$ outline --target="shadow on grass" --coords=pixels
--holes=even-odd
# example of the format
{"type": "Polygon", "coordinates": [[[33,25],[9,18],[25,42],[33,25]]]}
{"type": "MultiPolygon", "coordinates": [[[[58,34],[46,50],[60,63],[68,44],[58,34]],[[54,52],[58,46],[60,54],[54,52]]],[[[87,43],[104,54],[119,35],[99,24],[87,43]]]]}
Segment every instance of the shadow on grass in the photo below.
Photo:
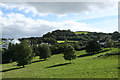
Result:
{"type": "Polygon", "coordinates": [[[117,68],[120,69],[120,67],[117,68]]]}
{"type": "Polygon", "coordinates": [[[36,60],[38,61],[34,61],[31,63],[41,62],[42,61],[46,61],[44,60],[36,60]]]}
{"type": "Polygon", "coordinates": [[[103,50],[98,53],[106,52],[110,50],[113,50],[111,49],[105,49],[107,50],[103,50]]]}
{"type": "Polygon", "coordinates": [[[0,71],[1,72],[5,72],[13,70],[15,70],[23,68],[24,67],[20,67],[18,68],[13,68],[0,71]]]}
{"type": "Polygon", "coordinates": [[[100,54],[99,53],[96,53],[92,54],[84,54],[76,57],[78,57],[78,58],[82,57],[91,56],[96,54],[100,54]]]}
{"type": "Polygon", "coordinates": [[[63,64],[59,64],[51,66],[45,67],[48,68],[57,67],[67,65],[72,63],[65,63],[63,64]]]}
{"type": "Polygon", "coordinates": [[[112,49],[106,49],[108,50],[103,50],[97,53],[91,54],[85,54],[77,56],[78,58],[81,57],[91,56],[97,54],[104,52],[106,52],[112,49]]]}

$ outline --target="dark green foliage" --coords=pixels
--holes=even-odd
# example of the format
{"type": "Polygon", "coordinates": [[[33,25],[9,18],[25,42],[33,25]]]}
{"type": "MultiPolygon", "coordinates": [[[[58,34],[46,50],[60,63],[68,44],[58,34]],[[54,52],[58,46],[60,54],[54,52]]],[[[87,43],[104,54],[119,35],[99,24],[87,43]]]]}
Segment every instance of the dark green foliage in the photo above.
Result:
{"type": "Polygon", "coordinates": [[[32,49],[35,54],[35,56],[38,56],[38,52],[39,54],[37,47],[38,44],[34,45],[32,45],[32,49]]]}
{"type": "Polygon", "coordinates": [[[16,61],[15,60],[14,53],[14,49],[15,45],[10,43],[9,44],[8,49],[4,49],[4,50],[2,54],[2,63],[7,63],[16,61]]]}
{"type": "Polygon", "coordinates": [[[43,35],[43,37],[50,38],[50,37],[55,39],[58,40],[65,40],[67,38],[71,39],[70,38],[72,39],[73,36],[75,36],[77,35],[73,32],[69,30],[56,30],[54,31],[50,32],[52,33],[48,32],[47,34],[43,35]]]}
{"type": "Polygon", "coordinates": [[[40,56],[40,59],[44,59],[45,60],[51,56],[51,51],[48,45],[49,44],[42,44],[38,46],[38,53],[39,51],[38,55],[40,56]]]}
{"type": "MultiPolygon", "coordinates": [[[[58,40],[61,41],[62,39],[62,41],[66,39],[69,41],[67,42],[70,43],[72,42],[68,42],[71,41],[78,41],[82,43],[82,46],[79,44],[82,48],[84,48],[86,44],[87,41],[94,38],[94,39],[99,40],[101,41],[99,42],[103,42],[106,41],[107,36],[109,38],[111,38],[112,34],[113,33],[104,33],[92,32],[88,32],[86,35],[84,32],[80,34],[75,34],[75,32],[68,30],[54,30],[56,31],[48,32],[48,33],[43,35],[43,37],[37,37],[23,38],[18,40],[22,40],[21,41],[25,39],[26,39],[30,41],[33,46],[34,42],[37,44],[41,44],[42,42],[51,44],[52,45],[56,45],[58,40]]],[[[75,48],[75,50],[79,50],[77,49],[75,48]]]]}
{"type": "Polygon", "coordinates": [[[65,48],[65,44],[58,44],[54,45],[51,45],[50,49],[51,48],[52,55],[55,54],[59,54],[64,52],[65,48]]]}
{"type": "Polygon", "coordinates": [[[114,42],[114,45],[112,45],[116,48],[120,48],[120,42],[114,42]]]}
{"type": "Polygon", "coordinates": [[[68,40],[66,38],[64,41],[64,44],[68,44],[68,40]]]}
{"type": "Polygon", "coordinates": [[[66,45],[66,46],[65,50],[63,54],[65,55],[63,56],[65,60],[70,60],[70,64],[71,62],[71,60],[76,59],[75,51],[73,47],[70,45],[66,45]]]}
{"type": "Polygon", "coordinates": [[[107,39],[105,45],[108,49],[109,48],[113,47],[114,41],[111,39],[107,39]]]}
{"type": "Polygon", "coordinates": [[[72,44],[72,45],[76,51],[79,51],[81,48],[79,44],[79,43],[76,42],[72,44]]]}
{"type": "Polygon", "coordinates": [[[119,39],[120,37],[120,33],[116,31],[112,34],[112,38],[111,39],[115,40],[115,41],[119,39]]]}
{"type": "Polygon", "coordinates": [[[91,53],[91,54],[99,52],[101,48],[100,49],[100,44],[95,40],[91,40],[87,42],[86,45],[86,52],[91,53]]]}
{"type": "Polygon", "coordinates": [[[21,41],[23,42],[19,44],[16,44],[15,51],[16,60],[18,61],[16,61],[18,64],[18,66],[23,66],[23,68],[25,64],[26,65],[30,63],[31,63],[31,61],[33,58],[35,54],[34,54],[30,45],[27,40],[23,40],[25,41],[21,41]]]}
{"type": "Polygon", "coordinates": [[[58,42],[53,38],[43,38],[43,40],[42,41],[46,43],[54,44],[58,42]]]}

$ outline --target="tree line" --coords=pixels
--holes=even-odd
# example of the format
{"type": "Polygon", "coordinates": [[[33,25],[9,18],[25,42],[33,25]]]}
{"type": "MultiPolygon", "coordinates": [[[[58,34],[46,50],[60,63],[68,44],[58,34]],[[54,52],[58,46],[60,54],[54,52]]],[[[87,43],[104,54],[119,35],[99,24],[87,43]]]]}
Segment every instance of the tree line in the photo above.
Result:
{"type": "MultiPolygon", "coordinates": [[[[49,45],[47,44],[41,44],[37,46],[37,52],[36,54],[33,50],[33,45],[32,47],[29,43],[29,41],[25,40],[23,41],[19,44],[11,44],[10,42],[8,49],[5,49],[3,53],[2,54],[2,63],[4,63],[17,62],[18,67],[19,66],[21,66],[25,67],[25,65],[30,64],[31,64],[32,59],[36,56],[39,56],[39,60],[40,59],[48,60],[46,59],[51,57],[51,50],[49,45]]],[[[64,56],[63,56],[65,60],[70,60],[70,61],[76,58],[76,55],[74,54],[75,52],[74,48],[70,45],[69,44],[65,44],[65,48],[63,52],[64,56]]]]}

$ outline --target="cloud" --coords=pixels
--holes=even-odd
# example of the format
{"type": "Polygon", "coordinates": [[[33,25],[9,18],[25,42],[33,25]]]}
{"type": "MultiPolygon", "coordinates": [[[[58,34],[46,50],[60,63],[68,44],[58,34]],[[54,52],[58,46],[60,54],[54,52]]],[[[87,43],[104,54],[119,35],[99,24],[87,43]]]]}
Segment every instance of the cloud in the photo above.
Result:
{"type": "Polygon", "coordinates": [[[0,17],[3,13],[2,10],[1,12],[0,10],[0,17]]]}
{"type": "MultiPolygon", "coordinates": [[[[34,19],[25,17],[23,14],[15,13],[10,13],[3,17],[3,13],[4,12],[0,11],[0,25],[4,26],[3,27],[2,32],[3,37],[15,37],[13,38],[22,37],[40,36],[41,36],[49,31],[52,31],[58,29],[71,29],[73,31],[89,31],[108,32],[104,29],[105,30],[98,28],[92,27],[89,25],[85,23],[78,22],[67,20],[68,21],[58,22],[51,22],[39,19],[35,20],[34,19]]],[[[26,14],[30,12],[31,12],[35,13],[33,15],[34,17],[37,13],[38,14],[41,16],[45,16],[49,14],[54,14],[58,15],[59,19],[60,18],[64,16],[68,16],[66,15],[70,13],[77,14],[78,14],[82,12],[86,12],[86,14],[90,13],[90,11],[97,11],[102,10],[106,8],[110,8],[114,5],[111,3],[101,3],[79,2],[62,2],[58,3],[56,2],[52,3],[40,2],[34,2],[30,3],[28,2],[24,3],[22,2],[18,4],[19,3],[14,3],[10,2],[12,3],[0,3],[0,7],[7,8],[5,9],[10,9],[10,10],[15,8],[16,9],[21,10],[19,11],[24,10],[26,14]]],[[[84,17],[92,17],[88,15],[84,17]]],[[[91,15],[94,16],[95,18],[95,15],[91,15]]],[[[82,16],[81,18],[83,19],[82,16]]]]}
{"type": "Polygon", "coordinates": [[[44,16],[48,14],[53,14],[62,15],[60,16],[71,13],[77,14],[75,13],[87,12],[87,13],[91,11],[102,10],[108,8],[114,7],[116,5],[112,3],[114,2],[30,2],[22,3],[24,2],[19,2],[19,4],[16,2],[12,2],[8,3],[0,3],[2,7],[9,8],[9,9],[18,8],[20,10],[26,9],[25,10],[26,13],[31,12],[35,13],[34,14],[34,15],[39,14],[40,16],[44,16]]]}
{"type": "Polygon", "coordinates": [[[27,18],[23,15],[18,13],[14,14],[16,13],[12,13],[10,14],[5,15],[8,17],[0,17],[0,18],[2,21],[1,23],[0,21],[0,25],[4,25],[1,27],[3,27],[2,32],[2,36],[5,37],[9,38],[11,37],[15,38],[22,37],[40,36],[41,36],[49,31],[52,31],[58,29],[62,29],[66,30],[69,29],[73,31],[104,31],[97,28],[93,28],[88,25],[87,24],[73,21],[56,22],[51,22],[39,19],[35,20],[31,19],[32,18],[27,18]]]}

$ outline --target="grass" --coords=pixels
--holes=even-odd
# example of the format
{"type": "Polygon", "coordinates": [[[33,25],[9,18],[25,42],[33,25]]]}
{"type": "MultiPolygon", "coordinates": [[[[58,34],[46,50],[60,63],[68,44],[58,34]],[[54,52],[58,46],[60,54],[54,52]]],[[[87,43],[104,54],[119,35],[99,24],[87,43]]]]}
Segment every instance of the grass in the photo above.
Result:
{"type": "Polygon", "coordinates": [[[1,49],[0,47],[0,51],[3,51],[2,47],[1,49]]]}
{"type": "MultiPolygon", "coordinates": [[[[103,49],[103,51],[99,54],[97,54],[89,56],[79,57],[74,60],[73,60],[72,64],[69,64],[69,61],[64,60],[63,55],[63,54],[54,55],[46,61],[40,60],[39,61],[39,57],[35,57],[32,64],[28,65],[25,66],[25,68],[17,67],[15,62],[7,64],[4,64],[2,65],[3,69],[2,77],[5,78],[117,78],[118,76],[118,57],[117,55],[111,56],[105,57],[107,58],[101,57],[93,59],[95,58],[93,57],[101,54],[105,54],[107,52],[110,52],[118,50],[116,48],[112,48],[112,50],[110,50],[107,48],[105,49],[103,49]],[[105,51],[106,49],[106,52],[105,51]]],[[[88,54],[83,50],[81,51],[76,51],[75,55],[76,54],[78,56],[88,54]]]]}
{"type": "Polygon", "coordinates": [[[1,44],[5,43],[7,42],[1,41],[1,38],[0,40],[0,45],[3,45],[1,44]]]}
{"type": "Polygon", "coordinates": [[[88,34],[88,32],[75,32],[75,34],[80,34],[85,33],[83,34],[88,34]]]}
{"type": "MultiPolygon", "coordinates": [[[[57,43],[64,43],[66,41],[57,41],[57,43]]],[[[70,40],[67,42],[79,42],[77,41],[70,41],[70,40]]]]}

